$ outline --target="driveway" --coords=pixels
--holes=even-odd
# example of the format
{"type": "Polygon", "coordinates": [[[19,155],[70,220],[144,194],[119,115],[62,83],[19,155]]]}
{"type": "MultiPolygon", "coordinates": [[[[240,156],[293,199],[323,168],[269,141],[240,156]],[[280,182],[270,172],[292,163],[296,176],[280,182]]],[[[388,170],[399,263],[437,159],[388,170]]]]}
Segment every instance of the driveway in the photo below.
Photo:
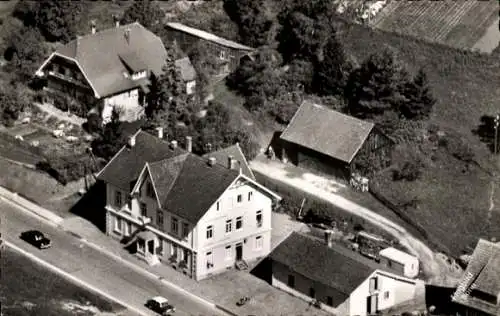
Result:
{"type": "Polygon", "coordinates": [[[276,180],[328,202],[348,212],[358,216],[381,228],[393,236],[414,255],[420,259],[423,269],[429,277],[429,282],[438,285],[455,286],[462,273],[452,273],[449,267],[436,258],[435,254],[425,243],[411,235],[406,229],[399,224],[380,215],[365,207],[363,207],[344,197],[341,192],[346,187],[332,179],[317,175],[303,169],[285,164],[277,160],[269,160],[261,155],[250,163],[250,166],[253,171],[270,178],[276,180]]]}

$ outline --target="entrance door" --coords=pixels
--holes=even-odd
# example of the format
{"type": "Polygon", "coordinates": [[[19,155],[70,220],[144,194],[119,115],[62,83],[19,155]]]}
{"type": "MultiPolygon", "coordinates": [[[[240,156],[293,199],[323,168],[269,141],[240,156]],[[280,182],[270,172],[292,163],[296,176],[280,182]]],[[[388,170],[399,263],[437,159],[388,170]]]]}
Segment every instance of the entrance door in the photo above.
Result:
{"type": "Polygon", "coordinates": [[[147,242],[148,248],[148,252],[151,254],[155,254],[154,249],[154,240],[150,240],[147,242]]]}
{"type": "Polygon", "coordinates": [[[235,246],[236,252],[236,261],[239,261],[243,259],[243,247],[242,243],[236,244],[236,248],[235,246]]]}

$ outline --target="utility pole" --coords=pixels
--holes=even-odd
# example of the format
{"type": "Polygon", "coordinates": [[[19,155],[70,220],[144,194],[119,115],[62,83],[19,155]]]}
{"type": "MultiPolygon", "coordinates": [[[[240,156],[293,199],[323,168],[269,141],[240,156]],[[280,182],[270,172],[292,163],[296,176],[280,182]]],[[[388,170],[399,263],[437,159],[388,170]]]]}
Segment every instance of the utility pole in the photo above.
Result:
{"type": "Polygon", "coordinates": [[[496,155],[498,152],[498,131],[500,123],[500,114],[497,114],[494,120],[494,134],[495,132],[494,139],[494,154],[496,155]]]}

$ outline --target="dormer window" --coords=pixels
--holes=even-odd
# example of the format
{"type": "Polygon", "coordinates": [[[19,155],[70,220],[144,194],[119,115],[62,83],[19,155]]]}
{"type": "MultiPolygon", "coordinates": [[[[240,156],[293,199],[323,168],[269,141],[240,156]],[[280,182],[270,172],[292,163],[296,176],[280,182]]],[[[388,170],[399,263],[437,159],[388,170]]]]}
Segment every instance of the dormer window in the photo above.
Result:
{"type": "Polygon", "coordinates": [[[133,80],[138,80],[147,77],[147,71],[148,67],[144,60],[143,60],[138,52],[133,51],[125,54],[120,54],[119,57],[125,67],[127,71],[124,75],[126,78],[130,78],[133,80]]]}
{"type": "Polygon", "coordinates": [[[147,74],[146,70],[144,70],[142,71],[136,72],[131,75],[132,80],[136,80],[144,78],[146,78],[147,74]]]}

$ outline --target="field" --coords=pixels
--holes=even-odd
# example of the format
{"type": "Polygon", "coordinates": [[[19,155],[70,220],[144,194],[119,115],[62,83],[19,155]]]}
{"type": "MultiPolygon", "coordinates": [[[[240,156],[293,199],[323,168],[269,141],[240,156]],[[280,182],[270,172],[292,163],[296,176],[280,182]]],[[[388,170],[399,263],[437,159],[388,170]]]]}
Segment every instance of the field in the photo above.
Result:
{"type": "MultiPolygon", "coordinates": [[[[459,48],[475,48],[475,44],[482,38],[491,26],[495,24],[498,35],[498,1],[489,1],[453,0],[435,1],[426,0],[422,1],[392,1],[369,23],[378,29],[405,34],[459,48]]],[[[496,40],[496,45],[481,44],[477,48],[482,51],[490,53],[498,45],[499,36],[489,38],[496,40]]]]}
{"type": "Polygon", "coordinates": [[[2,251],[1,269],[2,273],[2,281],[0,285],[0,297],[2,304],[2,311],[3,315],[25,316],[30,315],[61,316],[80,315],[85,316],[96,315],[124,310],[122,306],[103,298],[80,287],[31,261],[25,257],[5,247],[2,251]]]}

